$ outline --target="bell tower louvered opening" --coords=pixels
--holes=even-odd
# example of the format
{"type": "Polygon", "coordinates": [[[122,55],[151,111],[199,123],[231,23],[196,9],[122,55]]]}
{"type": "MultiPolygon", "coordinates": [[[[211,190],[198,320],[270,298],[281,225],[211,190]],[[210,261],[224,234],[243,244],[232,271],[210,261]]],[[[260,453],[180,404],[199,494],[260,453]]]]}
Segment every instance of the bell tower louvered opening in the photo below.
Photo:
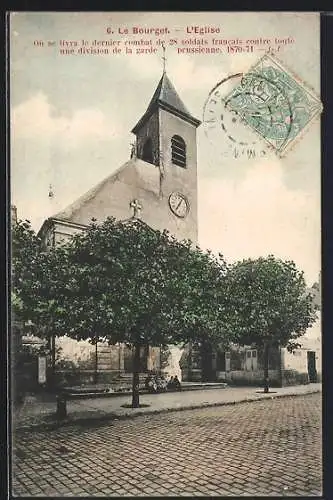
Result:
{"type": "Polygon", "coordinates": [[[143,161],[145,161],[149,163],[153,163],[153,143],[151,138],[147,138],[143,146],[142,157],[143,161]]]}
{"type": "Polygon", "coordinates": [[[183,168],[186,168],[186,146],[185,142],[182,137],[178,135],[174,135],[171,140],[171,141],[172,163],[183,168]]]}

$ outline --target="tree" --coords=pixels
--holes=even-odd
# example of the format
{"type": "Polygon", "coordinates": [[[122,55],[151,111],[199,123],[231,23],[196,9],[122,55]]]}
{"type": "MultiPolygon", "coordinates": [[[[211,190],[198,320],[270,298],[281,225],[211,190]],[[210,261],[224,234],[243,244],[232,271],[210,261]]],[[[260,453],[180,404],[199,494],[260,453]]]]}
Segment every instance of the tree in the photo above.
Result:
{"type": "Polygon", "coordinates": [[[284,261],[269,255],[267,258],[247,259],[236,263],[230,267],[226,281],[227,292],[230,302],[228,310],[228,323],[233,329],[239,343],[243,345],[255,344],[264,349],[264,391],[269,392],[268,364],[270,346],[279,345],[292,350],[298,347],[297,339],[304,334],[316,319],[316,307],[313,302],[311,295],[307,290],[303,272],[297,270],[295,263],[291,261],[284,261]]]}
{"type": "Polygon", "coordinates": [[[38,295],[35,293],[41,270],[40,262],[41,252],[41,242],[28,220],[14,220],[12,224],[11,233],[11,316],[12,320],[11,337],[12,366],[14,375],[13,379],[15,384],[14,391],[14,400],[21,402],[25,388],[25,381],[29,380],[29,372],[27,374],[24,362],[27,358],[34,359],[32,348],[22,345],[22,337],[23,333],[31,333],[31,327],[35,327],[31,322],[32,318],[36,318],[39,302],[38,295]]]}
{"type": "Polygon", "coordinates": [[[25,322],[31,319],[31,310],[36,307],[35,297],[32,291],[37,278],[36,271],[36,264],[41,251],[41,243],[28,220],[19,220],[12,225],[11,234],[11,262],[12,266],[11,295],[11,302],[13,319],[18,322],[25,322]]]}
{"type": "Polygon", "coordinates": [[[105,340],[112,344],[123,342],[134,348],[133,369],[133,386],[132,407],[139,407],[139,380],[140,348],[146,345],[159,345],[178,344],[203,335],[213,338],[216,332],[222,332],[223,306],[223,282],[226,266],[222,256],[216,257],[193,246],[190,241],[179,242],[166,231],[155,231],[141,221],[134,218],[124,222],[117,222],[114,218],[110,218],[98,225],[94,220],[86,230],[41,257],[40,261],[42,267],[35,293],[42,298],[36,316],[36,321],[49,321],[53,331],[67,335],[78,340],[87,339],[94,343],[99,340],[105,340]]]}
{"type": "MultiPolygon", "coordinates": [[[[46,250],[43,246],[41,241],[32,228],[29,220],[18,220],[13,223],[11,234],[11,257],[12,269],[11,296],[12,318],[18,327],[12,330],[19,331],[20,338],[25,324],[30,324],[34,330],[38,331],[38,336],[49,339],[47,354],[51,354],[52,362],[52,375],[51,382],[53,381],[55,361],[56,360],[55,333],[62,333],[58,327],[56,319],[58,311],[58,304],[49,292],[48,287],[52,286],[57,269],[61,267],[64,254],[60,248],[56,250],[52,248],[46,250]]],[[[20,361],[21,341],[15,338],[15,367],[20,361]]]]}

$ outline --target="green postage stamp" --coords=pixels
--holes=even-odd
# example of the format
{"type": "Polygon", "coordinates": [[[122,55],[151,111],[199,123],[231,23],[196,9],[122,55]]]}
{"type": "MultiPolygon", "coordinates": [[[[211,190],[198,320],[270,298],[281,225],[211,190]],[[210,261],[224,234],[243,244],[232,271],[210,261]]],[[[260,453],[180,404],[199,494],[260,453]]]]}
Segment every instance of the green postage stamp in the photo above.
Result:
{"type": "Polygon", "coordinates": [[[233,112],[240,116],[241,120],[261,136],[275,152],[279,156],[283,156],[301,136],[312,120],[321,113],[322,105],[319,98],[301,81],[281,64],[279,60],[270,54],[266,54],[244,75],[240,82],[224,99],[226,107],[233,112]]]}

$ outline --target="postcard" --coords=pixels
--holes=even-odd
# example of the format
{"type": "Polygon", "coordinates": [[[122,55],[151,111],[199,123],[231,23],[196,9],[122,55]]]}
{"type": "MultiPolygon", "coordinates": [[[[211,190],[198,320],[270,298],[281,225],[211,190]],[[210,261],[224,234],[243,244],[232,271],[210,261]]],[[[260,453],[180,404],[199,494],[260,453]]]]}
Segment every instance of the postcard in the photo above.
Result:
{"type": "Polygon", "coordinates": [[[12,241],[12,317],[10,337],[13,355],[11,383],[12,462],[11,481],[13,496],[100,496],[320,496],[322,491],[321,380],[321,176],[320,15],[314,12],[10,12],[9,23],[11,237],[12,241]]]}

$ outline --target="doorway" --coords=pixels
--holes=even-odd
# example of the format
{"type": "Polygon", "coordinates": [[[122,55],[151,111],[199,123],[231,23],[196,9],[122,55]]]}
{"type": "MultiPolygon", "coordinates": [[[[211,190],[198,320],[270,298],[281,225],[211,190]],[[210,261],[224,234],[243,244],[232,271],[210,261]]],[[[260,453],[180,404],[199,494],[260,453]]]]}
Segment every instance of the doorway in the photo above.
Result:
{"type": "Polygon", "coordinates": [[[308,370],[309,382],[312,383],[316,383],[317,381],[316,359],[316,355],[315,351],[308,351],[307,354],[307,360],[308,370]]]}
{"type": "Polygon", "coordinates": [[[201,359],[202,381],[205,382],[211,382],[216,381],[216,365],[214,368],[214,355],[212,347],[209,342],[202,342],[201,347],[201,359]]]}
{"type": "Polygon", "coordinates": [[[255,349],[249,349],[251,350],[246,350],[245,357],[245,370],[248,371],[256,371],[258,368],[257,354],[257,350],[255,349]]]}

